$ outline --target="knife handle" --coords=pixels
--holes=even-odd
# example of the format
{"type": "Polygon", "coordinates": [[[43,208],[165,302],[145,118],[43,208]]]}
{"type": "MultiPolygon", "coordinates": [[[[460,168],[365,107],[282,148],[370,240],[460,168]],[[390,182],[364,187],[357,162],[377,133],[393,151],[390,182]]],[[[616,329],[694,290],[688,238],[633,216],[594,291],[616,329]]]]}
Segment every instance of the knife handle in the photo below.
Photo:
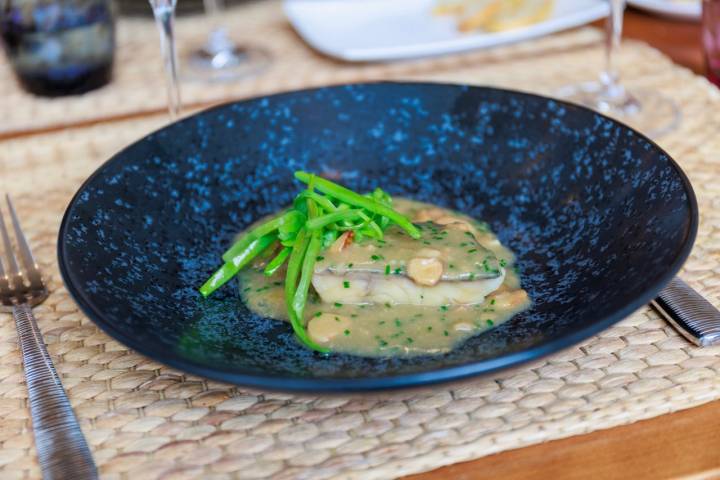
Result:
{"type": "Polygon", "coordinates": [[[652,306],[685,337],[693,343],[702,347],[720,344],[720,311],[716,308],[696,291],[676,276],[660,293],[657,299],[651,302],[652,306]]]}

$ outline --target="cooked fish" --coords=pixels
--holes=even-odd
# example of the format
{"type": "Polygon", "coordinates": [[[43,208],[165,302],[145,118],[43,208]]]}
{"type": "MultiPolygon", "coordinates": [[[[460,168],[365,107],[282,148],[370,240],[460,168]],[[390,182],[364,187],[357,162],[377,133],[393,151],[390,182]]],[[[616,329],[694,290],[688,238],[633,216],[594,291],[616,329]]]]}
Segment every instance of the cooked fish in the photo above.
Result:
{"type": "Polygon", "coordinates": [[[367,239],[356,242],[345,236],[325,252],[316,264],[312,282],[323,302],[349,304],[382,303],[425,305],[433,306],[481,303],[488,294],[498,289],[505,279],[505,271],[502,263],[493,252],[478,242],[470,225],[466,222],[453,217],[444,217],[416,224],[423,234],[419,240],[412,239],[398,227],[392,226],[387,229],[383,240],[367,239]]]}

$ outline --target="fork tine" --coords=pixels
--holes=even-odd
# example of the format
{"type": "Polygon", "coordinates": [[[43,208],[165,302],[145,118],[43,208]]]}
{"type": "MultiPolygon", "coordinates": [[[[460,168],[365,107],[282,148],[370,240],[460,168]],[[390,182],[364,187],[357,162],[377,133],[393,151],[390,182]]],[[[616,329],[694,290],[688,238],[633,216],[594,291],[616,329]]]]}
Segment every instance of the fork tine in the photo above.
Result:
{"type": "Polygon", "coordinates": [[[3,305],[7,296],[9,295],[9,290],[8,279],[6,275],[4,270],[2,258],[0,256],[0,305],[3,305]]]}
{"type": "Polygon", "coordinates": [[[8,264],[7,268],[8,270],[8,274],[12,276],[16,276],[20,275],[20,273],[17,262],[15,257],[10,239],[5,224],[4,216],[0,210],[0,235],[3,241],[5,249],[5,254],[8,264]]]}
{"type": "Polygon", "coordinates": [[[38,266],[32,254],[30,247],[22,230],[13,204],[8,194],[6,194],[6,199],[8,206],[21,258],[31,284],[35,288],[39,287],[40,278],[38,266]]]}
{"type": "Polygon", "coordinates": [[[5,280],[6,275],[4,270],[3,263],[1,256],[0,257],[0,282],[2,282],[4,278],[5,280]]]}

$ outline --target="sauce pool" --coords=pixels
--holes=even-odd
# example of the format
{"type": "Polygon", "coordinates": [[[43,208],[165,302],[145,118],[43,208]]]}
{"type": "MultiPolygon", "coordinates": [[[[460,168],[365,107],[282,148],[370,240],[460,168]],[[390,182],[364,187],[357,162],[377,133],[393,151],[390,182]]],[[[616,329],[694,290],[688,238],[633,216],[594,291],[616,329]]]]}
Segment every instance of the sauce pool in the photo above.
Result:
{"type": "MultiPolygon", "coordinates": [[[[531,300],[522,288],[514,266],[516,256],[502,245],[486,225],[454,211],[419,202],[397,198],[392,207],[416,221],[426,216],[428,212],[440,212],[444,215],[455,217],[472,225],[477,242],[495,255],[504,269],[505,277],[500,287],[485,297],[483,303],[436,306],[386,303],[348,304],[337,302],[325,302],[311,289],[305,311],[305,321],[312,338],[334,351],[363,356],[403,356],[446,353],[470,337],[491,329],[531,306],[531,300]]],[[[288,321],[284,293],[284,269],[269,277],[263,274],[265,260],[259,260],[239,273],[241,295],[250,309],[261,316],[288,321]]]]}

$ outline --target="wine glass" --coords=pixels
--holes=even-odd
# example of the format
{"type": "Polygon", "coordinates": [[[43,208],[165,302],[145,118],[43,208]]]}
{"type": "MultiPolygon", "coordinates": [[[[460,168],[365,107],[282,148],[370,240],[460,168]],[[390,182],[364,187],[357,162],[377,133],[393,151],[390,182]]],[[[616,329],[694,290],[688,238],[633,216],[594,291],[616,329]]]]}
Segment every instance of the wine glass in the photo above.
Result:
{"type": "Polygon", "coordinates": [[[707,78],[720,88],[720,0],[704,0],[702,6],[702,34],[707,78]]]}
{"type": "Polygon", "coordinates": [[[614,55],[620,45],[623,23],[625,0],[609,0],[610,14],[607,19],[605,31],[605,67],[598,80],[565,87],[557,92],[558,96],[572,102],[583,105],[615,118],[652,137],[657,137],[676,128],[680,119],[680,111],[672,100],[653,90],[637,88],[626,90],[619,79],[619,75],[614,64],[614,55]]]}
{"type": "Polygon", "coordinates": [[[203,0],[206,14],[214,25],[209,33],[204,45],[193,49],[183,58],[183,76],[192,79],[207,81],[224,81],[235,80],[257,74],[266,68],[270,62],[270,56],[266,50],[255,46],[239,45],[230,38],[226,28],[221,26],[220,15],[223,9],[223,0],[203,0]]]}
{"type": "Polygon", "coordinates": [[[177,71],[177,60],[174,31],[174,21],[176,4],[176,0],[149,0],[160,36],[161,53],[163,57],[166,77],[166,85],[168,101],[168,109],[171,120],[177,119],[181,108],[181,102],[177,71]]]}

